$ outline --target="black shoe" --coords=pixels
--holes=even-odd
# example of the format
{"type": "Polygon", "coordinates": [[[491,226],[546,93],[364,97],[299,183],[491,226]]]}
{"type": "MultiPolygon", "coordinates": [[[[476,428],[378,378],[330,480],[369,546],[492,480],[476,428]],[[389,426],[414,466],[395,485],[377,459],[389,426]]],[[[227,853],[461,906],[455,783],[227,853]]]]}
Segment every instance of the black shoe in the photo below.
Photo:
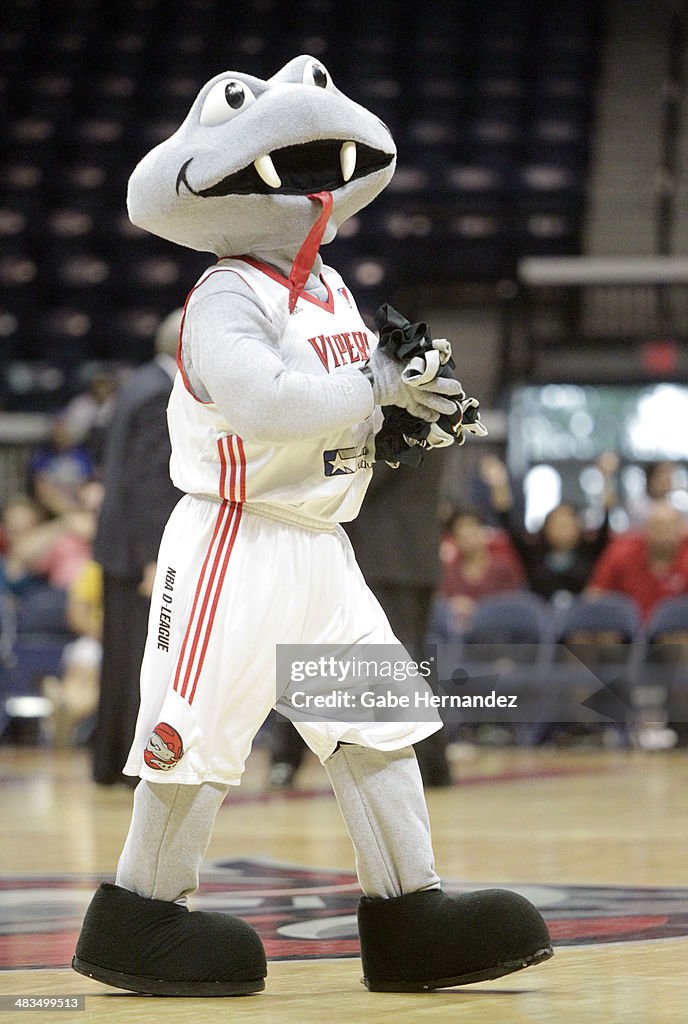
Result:
{"type": "Polygon", "coordinates": [[[74,971],[115,987],[147,994],[174,996],[230,996],[256,993],[264,989],[266,972],[265,952],[258,934],[249,924],[226,913],[191,911],[177,903],[145,898],[115,885],[104,882],[97,891],[87,911],[72,963],[74,971]]]}
{"type": "Polygon", "coordinates": [[[550,936],[543,918],[534,906],[522,896],[506,890],[490,889],[450,897],[440,890],[429,890],[387,899],[361,898],[358,914],[364,982],[370,991],[423,991],[493,979],[544,961],[553,955],[550,936]]]}

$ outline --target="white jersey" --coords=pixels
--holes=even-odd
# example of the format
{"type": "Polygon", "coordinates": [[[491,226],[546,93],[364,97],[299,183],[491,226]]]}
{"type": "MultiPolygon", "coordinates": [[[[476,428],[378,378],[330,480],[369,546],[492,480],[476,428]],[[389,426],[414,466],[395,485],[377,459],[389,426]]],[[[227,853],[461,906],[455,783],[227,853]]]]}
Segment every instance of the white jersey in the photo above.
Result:
{"type": "MultiPolygon", "coordinates": [[[[270,508],[277,514],[333,523],[350,521],[356,517],[372,474],[375,433],[382,419],[378,408],[362,423],[333,431],[331,435],[281,445],[252,442],[235,434],[225,415],[214,403],[201,401],[192,394],[179,359],[181,373],[177,375],[168,407],[168,421],[172,445],[171,476],[176,486],[188,494],[270,508]]],[[[187,300],[186,310],[212,274],[236,274],[251,288],[280,337],[280,356],[286,369],[310,375],[329,374],[362,366],[376,343],[376,337],[368,330],[339,274],[325,267],[320,277],[329,293],[326,302],[302,293],[291,316],[288,311],[286,279],[278,272],[249,258],[226,258],[204,273],[187,300]]]]}
{"type": "MultiPolygon", "coordinates": [[[[285,681],[275,659],[279,644],[332,644],[343,657],[359,645],[398,645],[383,610],[365,582],[340,522],[356,516],[370,478],[375,430],[381,416],[379,408],[363,422],[320,438],[281,444],[251,442],[232,431],[228,411],[194,397],[182,372],[177,375],[168,410],[172,447],[172,476],[176,485],[187,492],[172,513],[161,542],[141,675],[141,701],[135,737],[124,772],[153,781],[197,785],[207,781],[238,785],[254,736],[281,695],[285,681]]],[[[342,372],[363,364],[375,343],[337,273],[326,269],[321,276],[329,293],[325,302],[302,295],[290,317],[284,277],[248,260],[228,259],[207,270],[188,299],[187,309],[212,274],[238,274],[254,293],[277,334],[280,358],[288,370],[314,375],[342,372]]],[[[294,724],[313,751],[324,762],[342,741],[382,750],[399,749],[424,739],[442,726],[435,708],[421,714],[410,710],[394,721],[378,720],[375,710],[323,719],[309,715],[294,724]]]]}

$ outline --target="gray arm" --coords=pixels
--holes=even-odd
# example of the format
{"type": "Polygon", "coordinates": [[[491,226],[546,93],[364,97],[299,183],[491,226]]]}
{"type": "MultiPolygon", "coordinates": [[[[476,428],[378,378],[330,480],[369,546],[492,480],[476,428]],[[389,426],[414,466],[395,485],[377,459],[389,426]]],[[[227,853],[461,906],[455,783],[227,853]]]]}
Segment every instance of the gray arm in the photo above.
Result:
{"type": "Polygon", "coordinates": [[[280,443],[320,436],[361,422],[372,413],[374,406],[373,392],[369,381],[356,369],[326,376],[311,375],[285,369],[280,355],[277,333],[249,288],[242,281],[234,279],[231,290],[216,290],[195,298],[189,305],[184,333],[183,356],[185,370],[192,390],[199,399],[213,402],[225,415],[232,429],[246,440],[264,443],[280,443]]]}

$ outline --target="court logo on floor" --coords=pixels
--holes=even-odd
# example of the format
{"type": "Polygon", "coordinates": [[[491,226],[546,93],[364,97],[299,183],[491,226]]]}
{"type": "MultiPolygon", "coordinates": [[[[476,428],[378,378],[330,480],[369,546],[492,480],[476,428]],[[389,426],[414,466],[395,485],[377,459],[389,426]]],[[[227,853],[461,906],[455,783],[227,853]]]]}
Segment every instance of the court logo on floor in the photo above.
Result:
{"type": "MultiPolygon", "coordinates": [[[[345,871],[321,870],[261,859],[232,859],[206,864],[201,889],[192,901],[194,909],[231,912],[250,922],[260,933],[270,959],[277,960],[358,957],[359,949],[356,927],[356,909],[361,890],[354,875],[345,871]]],[[[534,902],[546,919],[556,946],[581,946],[688,936],[688,888],[507,884],[502,886],[515,890],[534,902]]],[[[0,877],[0,969],[66,967],[71,961],[83,915],[101,876],[0,877]]],[[[446,882],[446,891],[457,892],[492,886],[446,882]]]]}

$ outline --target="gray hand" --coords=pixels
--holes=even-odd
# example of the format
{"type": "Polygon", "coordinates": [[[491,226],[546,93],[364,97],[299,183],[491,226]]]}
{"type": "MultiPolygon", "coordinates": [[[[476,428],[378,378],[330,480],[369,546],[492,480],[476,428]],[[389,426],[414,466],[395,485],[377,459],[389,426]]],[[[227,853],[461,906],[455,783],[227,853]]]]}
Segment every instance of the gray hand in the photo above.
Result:
{"type": "Polygon", "coordinates": [[[393,405],[405,408],[413,415],[428,422],[435,422],[442,413],[450,415],[455,411],[457,400],[464,395],[460,383],[452,378],[439,377],[424,383],[405,383],[402,377],[406,364],[388,355],[382,349],[378,348],[373,351],[367,367],[372,379],[373,393],[376,404],[383,406],[393,405]]]}

